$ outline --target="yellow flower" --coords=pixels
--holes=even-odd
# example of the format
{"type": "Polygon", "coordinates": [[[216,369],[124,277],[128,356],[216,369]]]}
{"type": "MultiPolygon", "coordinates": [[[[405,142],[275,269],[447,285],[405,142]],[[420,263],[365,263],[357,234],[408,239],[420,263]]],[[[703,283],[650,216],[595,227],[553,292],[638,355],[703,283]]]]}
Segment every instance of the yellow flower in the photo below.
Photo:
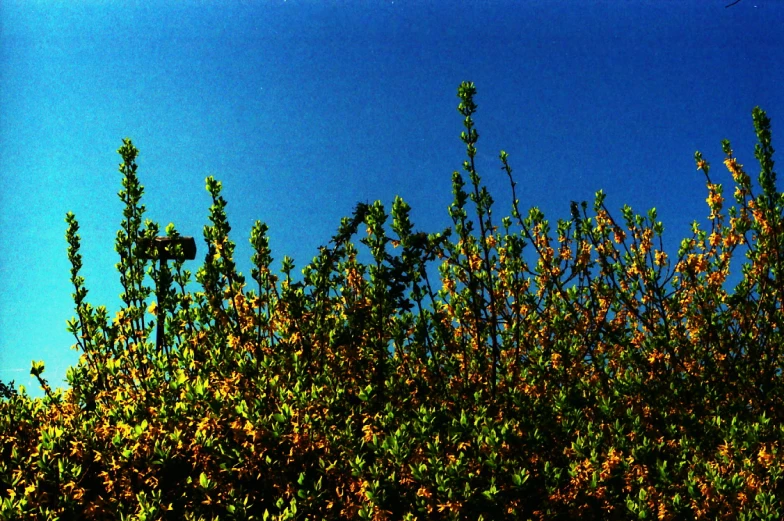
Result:
{"type": "Polygon", "coordinates": [[[481,258],[477,255],[470,255],[468,261],[469,259],[469,266],[472,271],[477,271],[481,268],[482,264],[482,262],[481,258]]]}
{"type": "Polygon", "coordinates": [[[758,454],[757,459],[762,465],[769,466],[772,462],[774,458],[773,455],[767,452],[766,448],[763,444],[763,447],[759,450],[758,454]]]}
{"type": "Polygon", "coordinates": [[[421,497],[430,498],[433,494],[424,487],[420,487],[417,492],[416,496],[421,497]]]}

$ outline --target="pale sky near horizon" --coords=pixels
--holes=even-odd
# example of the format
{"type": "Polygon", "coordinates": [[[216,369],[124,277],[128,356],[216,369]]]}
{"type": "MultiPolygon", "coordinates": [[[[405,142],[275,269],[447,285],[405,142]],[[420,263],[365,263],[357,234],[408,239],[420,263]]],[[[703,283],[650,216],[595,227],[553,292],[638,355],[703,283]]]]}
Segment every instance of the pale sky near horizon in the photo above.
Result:
{"type": "Polygon", "coordinates": [[[420,231],[438,232],[450,224],[451,176],[465,158],[456,90],[461,80],[476,82],[479,172],[496,200],[496,216],[509,215],[509,186],[496,157],[502,148],[509,153],[523,210],[539,205],[551,223],[569,218],[569,201],[593,201],[595,191],[605,189],[608,206],[617,214],[625,202],[641,214],[656,206],[672,256],[694,220],[707,224],[705,178],[695,169],[693,155],[699,149],[713,165],[713,179],[729,186],[732,180],[722,165],[721,139],[727,138],[754,179],[757,175],[751,109],[759,105],[772,118],[774,147],[784,141],[784,2],[744,0],[728,9],[726,0],[565,2],[459,1],[229,1],[67,2],[4,0],[0,9],[0,380],[24,384],[31,395],[42,394],[29,373],[31,360],[44,360],[50,384],[62,387],[66,369],[79,358],[65,324],[74,315],[65,240],[65,213],[72,210],[81,224],[82,251],[89,303],[118,310],[120,288],[113,242],[122,216],[117,150],[126,136],[141,150],[138,162],[148,216],[163,227],[173,221],[183,235],[194,235],[203,253],[202,232],[210,202],[203,180],[210,174],[222,181],[240,269],[249,275],[249,230],[257,218],[269,225],[275,267],[288,254],[300,270],[336,232],[341,217],[349,215],[357,202],[381,200],[389,210],[396,194],[412,205],[412,218],[420,231]]]}

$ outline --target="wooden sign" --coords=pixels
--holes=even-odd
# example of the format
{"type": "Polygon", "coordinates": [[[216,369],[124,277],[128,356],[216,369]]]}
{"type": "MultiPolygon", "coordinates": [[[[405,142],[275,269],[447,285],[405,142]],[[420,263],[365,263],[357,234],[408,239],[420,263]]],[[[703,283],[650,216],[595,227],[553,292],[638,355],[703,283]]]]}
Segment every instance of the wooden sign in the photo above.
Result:
{"type": "Polygon", "coordinates": [[[176,260],[173,246],[177,245],[181,246],[186,260],[191,260],[195,259],[196,251],[196,244],[193,237],[184,237],[172,238],[164,236],[157,236],[153,240],[145,239],[141,239],[140,244],[143,250],[142,257],[164,261],[171,260],[176,260]]]}

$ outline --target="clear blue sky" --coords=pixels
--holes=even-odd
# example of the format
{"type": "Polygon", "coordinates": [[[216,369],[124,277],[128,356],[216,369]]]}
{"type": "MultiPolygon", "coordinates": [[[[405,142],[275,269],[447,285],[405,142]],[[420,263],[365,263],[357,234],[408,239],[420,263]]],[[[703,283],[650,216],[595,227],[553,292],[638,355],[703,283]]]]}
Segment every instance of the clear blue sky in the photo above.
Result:
{"type": "Polygon", "coordinates": [[[508,215],[509,187],[496,158],[501,148],[509,152],[523,209],[538,205],[552,222],[569,216],[569,200],[593,200],[593,193],[604,188],[610,209],[629,203],[640,214],[656,206],[672,255],[694,219],[706,223],[704,177],[694,169],[693,154],[699,148],[714,165],[715,181],[731,183],[722,166],[721,138],[730,138],[738,156],[756,179],[751,109],[759,104],[773,120],[774,146],[784,151],[784,1],[746,0],[726,9],[727,0],[566,2],[520,1],[234,1],[62,2],[2,0],[0,14],[0,379],[24,384],[33,395],[41,395],[29,373],[31,359],[44,360],[50,384],[62,386],[66,368],[78,359],[65,323],[74,314],[66,252],[64,215],[73,210],[80,222],[89,302],[118,310],[120,289],[113,246],[121,218],[119,158],[115,151],[128,136],[140,150],[139,173],[146,192],[147,217],[201,239],[209,205],[203,179],[210,174],[222,181],[242,272],[249,272],[248,232],[256,218],[269,224],[275,265],[287,254],[302,268],[330,238],[358,201],[381,200],[388,208],[397,193],[411,205],[417,228],[431,233],[449,226],[450,177],[465,158],[455,89],[465,79],[478,85],[479,171],[497,200],[496,216],[508,215]]]}

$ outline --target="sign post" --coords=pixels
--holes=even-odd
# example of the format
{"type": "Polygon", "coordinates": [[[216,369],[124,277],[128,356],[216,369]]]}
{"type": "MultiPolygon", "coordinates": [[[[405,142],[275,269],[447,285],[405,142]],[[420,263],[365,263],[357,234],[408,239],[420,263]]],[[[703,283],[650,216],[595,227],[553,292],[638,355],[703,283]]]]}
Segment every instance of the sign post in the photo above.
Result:
{"type": "Polygon", "coordinates": [[[142,257],[159,261],[159,275],[156,287],[157,308],[156,313],[157,330],[156,337],[156,351],[160,353],[164,343],[164,329],[165,311],[162,304],[161,295],[162,287],[160,274],[163,264],[169,260],[176,260],[177,258],[174,254],[174,246],[178,245],[181,246],[186,260],[191,260],[195,259],[196,251],[196,244],[193,237],[180,237],[174,238],[163,236],[158,236],[151,240],[147,239],[143,239],[139,242],[142,246],[143,252],[142,257]]]}

